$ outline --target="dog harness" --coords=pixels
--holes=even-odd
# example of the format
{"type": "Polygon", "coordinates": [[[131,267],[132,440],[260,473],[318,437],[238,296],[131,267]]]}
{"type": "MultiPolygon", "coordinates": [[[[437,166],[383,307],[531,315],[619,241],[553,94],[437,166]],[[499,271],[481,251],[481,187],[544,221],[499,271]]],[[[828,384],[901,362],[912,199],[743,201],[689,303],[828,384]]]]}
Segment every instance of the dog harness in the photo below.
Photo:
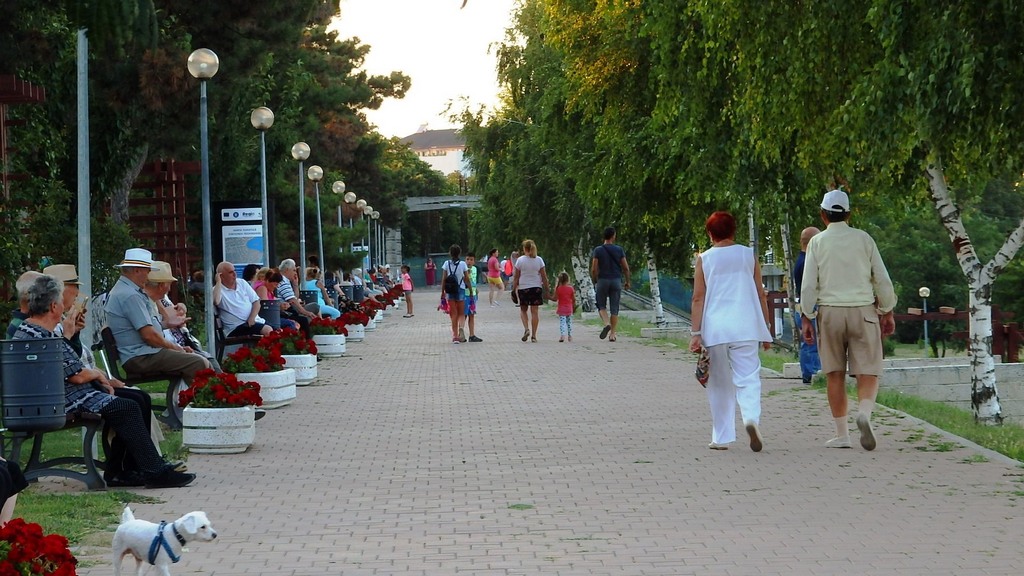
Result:
{"type": "MultiPolygon", "coordinates": [[[[166,521],[161,521],[157,534],[154,538],[149,551],[148,558],[148,563],[154,566],[161,547],[166,551],[173,564],[180,560],[180,556],[175,554],[165,536],[165,529],[168,524],[166,521]]],[[[171,524],[172,531],[176,539],[182,546],[186,546],[186,541],[183,536],[179,533],[175,525],[171,524]]]]}

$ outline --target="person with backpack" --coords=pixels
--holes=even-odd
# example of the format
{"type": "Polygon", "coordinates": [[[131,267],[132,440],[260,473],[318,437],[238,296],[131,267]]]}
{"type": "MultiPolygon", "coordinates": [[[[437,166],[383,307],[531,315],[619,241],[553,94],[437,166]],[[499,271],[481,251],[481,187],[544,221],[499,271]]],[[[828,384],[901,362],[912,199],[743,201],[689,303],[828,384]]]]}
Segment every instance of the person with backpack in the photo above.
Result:
{"type": "Polygon", "coordinates": [[[469,284],[469,274],[467,264],[460,259],[461,249],[458,245],[452,244],[449,250],[449,259],[442,266],[442,290],[441,299],[447,301],[451,323],[453,344],[461,343],[459,328],[464,312],[466,288],[469,284]]]}

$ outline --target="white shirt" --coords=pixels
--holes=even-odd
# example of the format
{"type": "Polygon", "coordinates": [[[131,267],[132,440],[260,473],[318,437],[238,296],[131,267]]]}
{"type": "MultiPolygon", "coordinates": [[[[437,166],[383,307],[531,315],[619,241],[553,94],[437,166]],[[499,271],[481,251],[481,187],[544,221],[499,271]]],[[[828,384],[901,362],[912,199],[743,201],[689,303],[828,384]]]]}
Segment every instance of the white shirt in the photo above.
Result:
{"type": "Polygon", "coordinates": [[[769,342],[773,340],[767,329],[753,275],[754,269],[754,256],[751,247],[735,244],[730,246],[714,247],[700,254],[706,288],[703,317],[701,321],[702,341],[706,347],[725,343],[749,341],[769,342]]]}
{"type": "MultiPolygon", "coordinates": [[[[261,299],[245,280],[237,278],[235,289],[230,289],[226,286],[221,286],[221,298],[218,307],[220,317],[226,334],[230,334],[237,327],[246,323],[251,312],[253,302],[257,302],[261,299]]],[[[264,320],[258,315],[255,320],[257,324],[263,324],[264,320]]]]}
{"type": "Polygon", "coordinates": [[[532,257],[525,255],[519,257],[516,261],[514,267],[520,271],[517,289],[538,288],[542,288],[544,284],[541,278],[540,272],[545,266],[543,259],[540,256],[532,257]]]}
{"type": "Polygon", "coordinates": [[[453,265],[451,260],[445,262],[442,266],[443,275],[441,279],[443,287],[444,278],[453,271],[458,280],[460,289],[465,289],[465,274],[468,270],[468,267],[464,261],[460,260],[458,261],[457,265],[453,265]]]}

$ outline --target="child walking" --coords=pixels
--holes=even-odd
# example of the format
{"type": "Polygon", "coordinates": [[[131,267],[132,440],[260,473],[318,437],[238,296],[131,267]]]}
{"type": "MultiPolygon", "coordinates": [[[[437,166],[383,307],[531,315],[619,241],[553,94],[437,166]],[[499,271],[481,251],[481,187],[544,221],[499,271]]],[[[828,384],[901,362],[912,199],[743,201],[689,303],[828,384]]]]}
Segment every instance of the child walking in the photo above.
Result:
{"type": "Polygon", "coordinates": [[[564,342],[567,336],[569,342],[572,342],[572,318],[575,307],[575,290],[569,283],[569,275],[564,270],[558,274],[555,296],[557,301],[557,315],[559,316],[560,328],[560,335],[559,342],[564,342]]]}
{"type": "Polygon", "coordinates": [[[414,317],[412,295],[414,288],[410,274],[411,268],[407,265],[401,265],[401,281],[407,308],[407,314],[403,317],[408,318],[414,317]]]}

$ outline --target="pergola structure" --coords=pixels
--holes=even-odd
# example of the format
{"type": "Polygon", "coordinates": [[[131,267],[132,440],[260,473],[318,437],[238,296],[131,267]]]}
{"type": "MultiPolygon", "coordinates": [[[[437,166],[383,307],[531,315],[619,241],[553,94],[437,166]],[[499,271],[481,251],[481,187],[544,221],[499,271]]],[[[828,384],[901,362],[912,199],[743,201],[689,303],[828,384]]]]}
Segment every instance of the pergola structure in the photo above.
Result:
{"type": "Polygon", "coordinates": [[[27,175],[12,173],[8,170],[10,165],[8,155],[11,150],[8,134],[8,128],[25,124],[24,120],[12,120],[7,117],[8,107],[16,104],[41,103],[45,101],[45,90],[41,87],[35,86],[12,75],[0,75],[0,189],[5,200],[10,199],[10,191],[9,186],[11,181],[27,179],[27,175]]]}

